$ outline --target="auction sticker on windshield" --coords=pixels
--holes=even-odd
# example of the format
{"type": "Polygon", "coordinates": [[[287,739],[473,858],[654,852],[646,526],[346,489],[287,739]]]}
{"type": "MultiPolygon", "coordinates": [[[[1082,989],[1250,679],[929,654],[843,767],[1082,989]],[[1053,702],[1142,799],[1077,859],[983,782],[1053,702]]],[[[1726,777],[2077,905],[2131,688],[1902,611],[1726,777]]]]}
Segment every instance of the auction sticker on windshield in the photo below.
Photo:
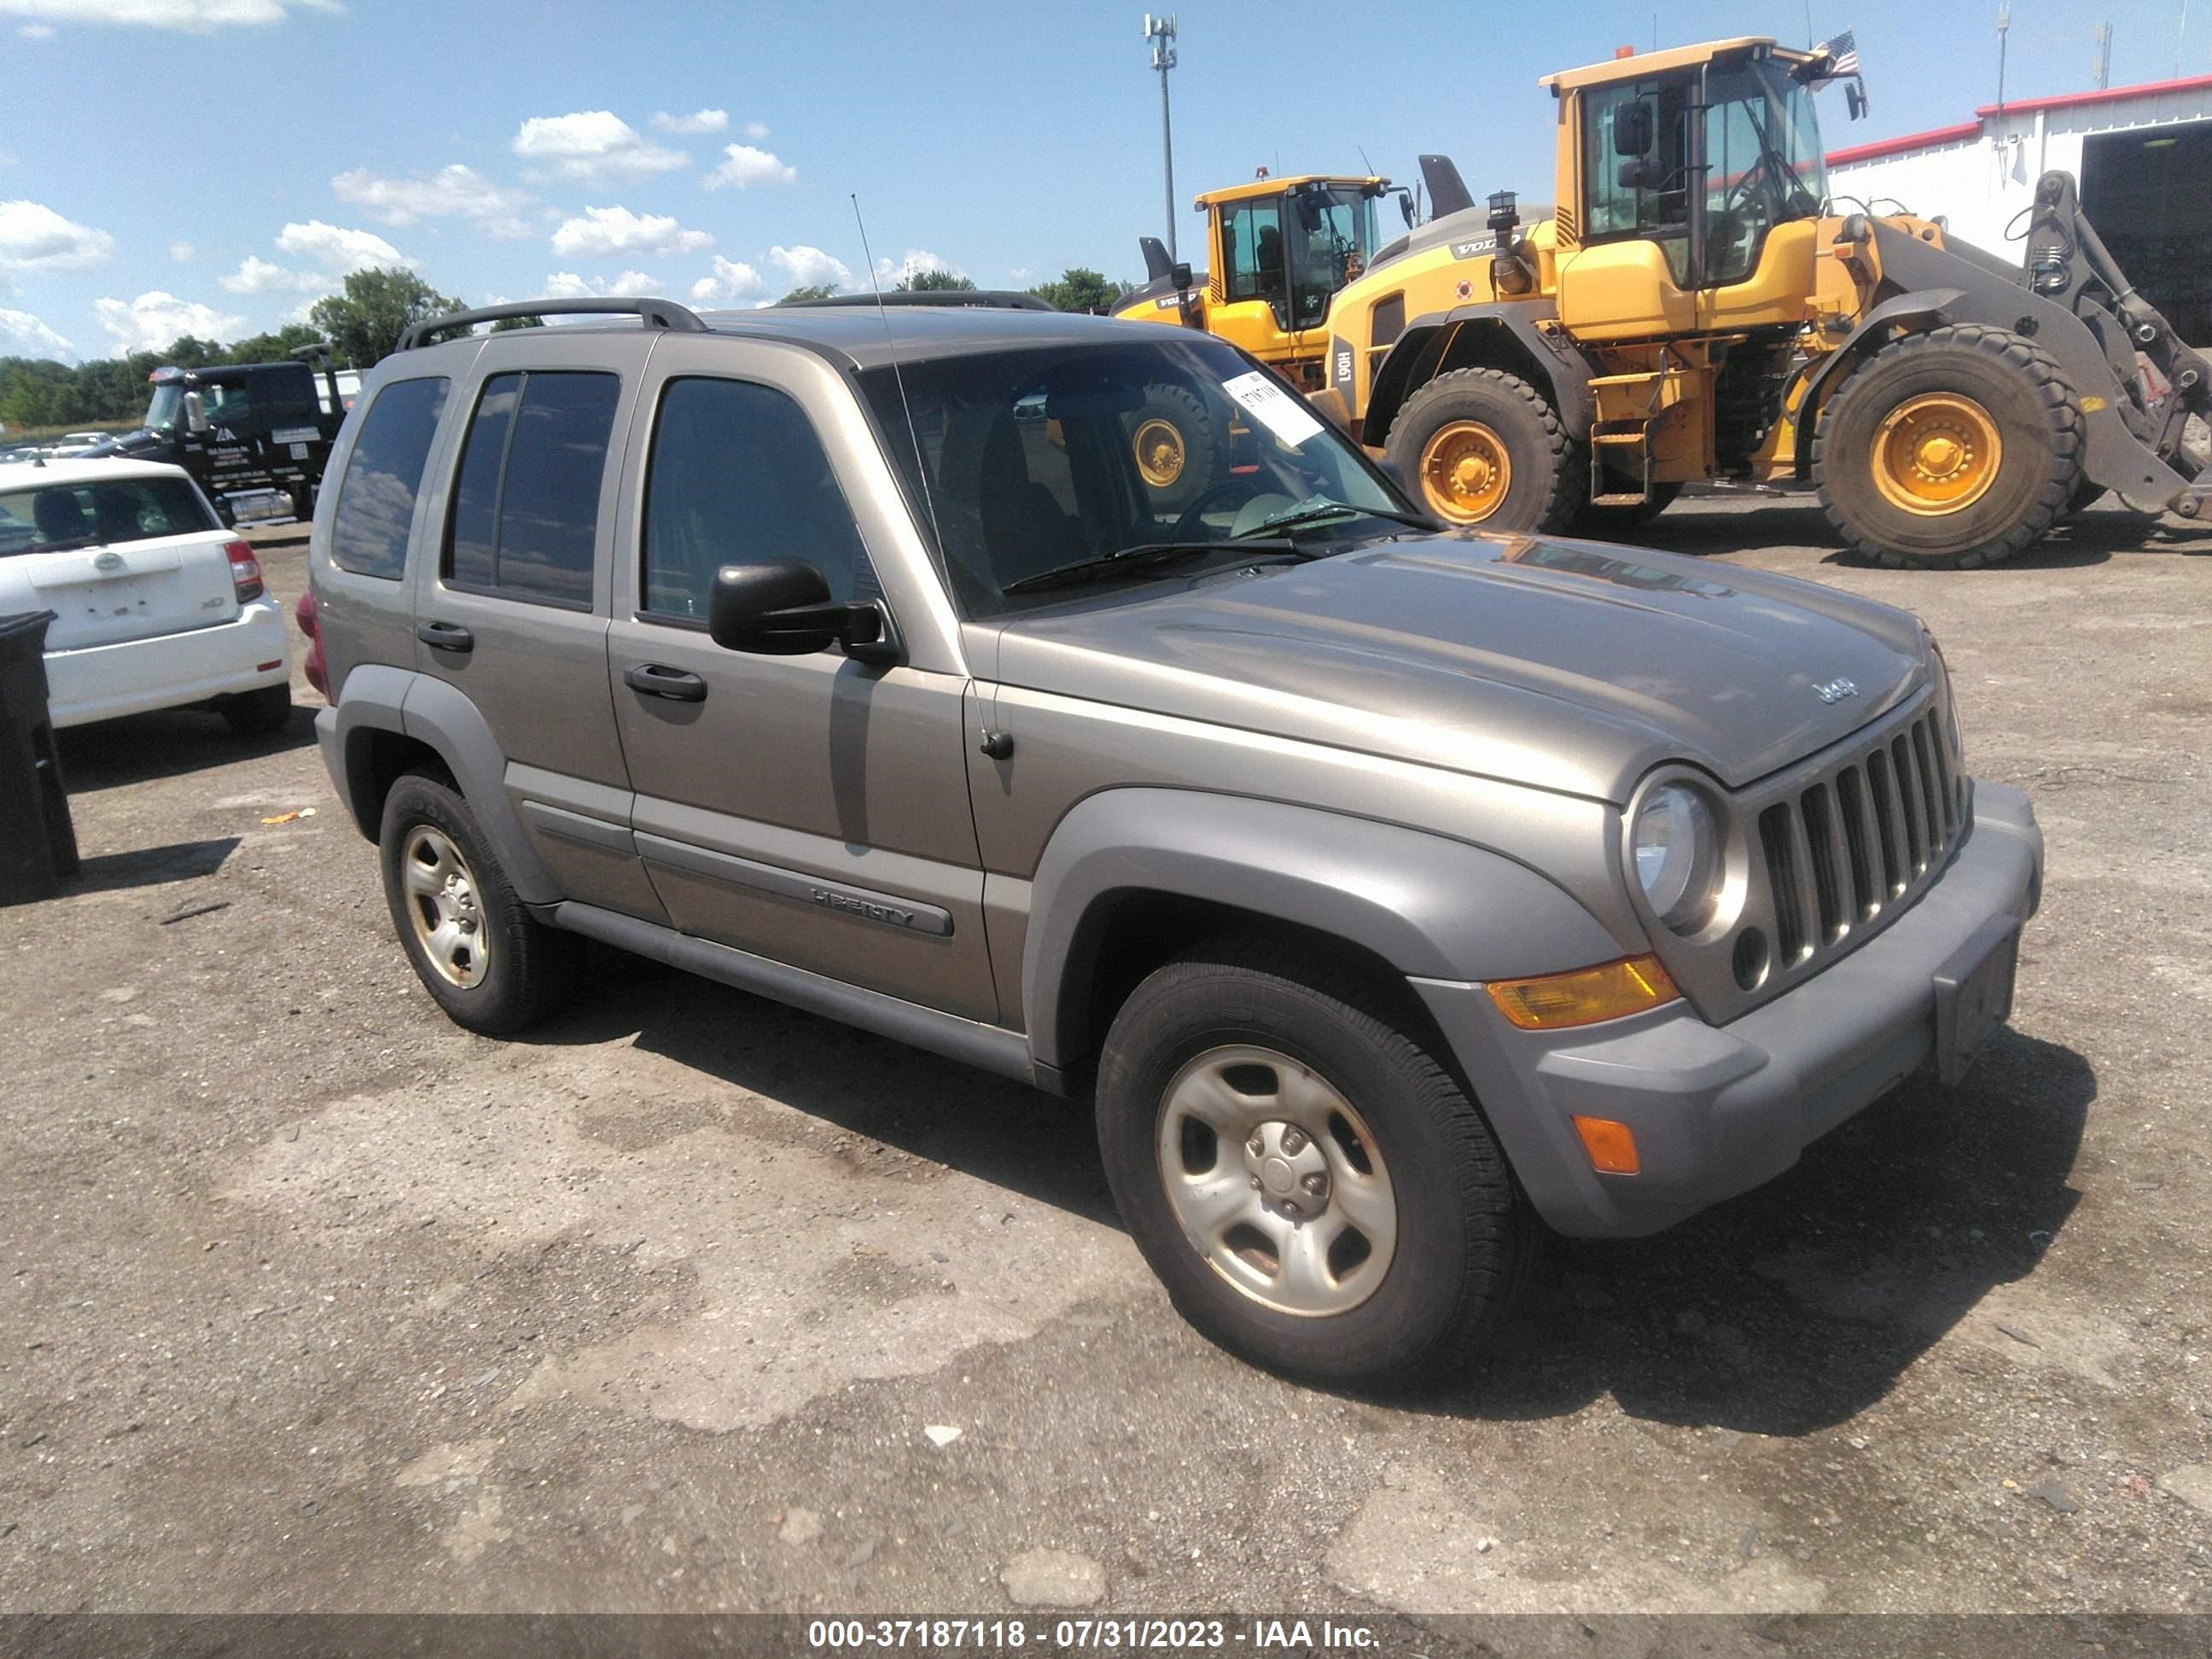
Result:
{"type": "Polygon", "coordinates": [[[1297,447],[1323,430],[1321,422],[1260,371],[1253,371],[1223,382],[1224,390],[1286,446],[1297,447]]]}

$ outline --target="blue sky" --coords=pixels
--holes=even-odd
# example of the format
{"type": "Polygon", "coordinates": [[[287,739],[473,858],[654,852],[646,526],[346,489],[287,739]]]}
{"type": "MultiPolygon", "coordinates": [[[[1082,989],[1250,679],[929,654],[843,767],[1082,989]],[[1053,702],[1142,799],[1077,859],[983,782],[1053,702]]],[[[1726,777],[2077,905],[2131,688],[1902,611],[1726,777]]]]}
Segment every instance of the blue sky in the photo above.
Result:
{"type": "MultiPolygon", "coordinates": [[[[1023,286],[1076,264],[1137,277],[1136,237],[1162,228],[1158,83],[1139,33],[1144,0],[679,6],[556,0],[523,8],[441,0],[0,0],[0,352],[87,357],[164,343],[183,331],[232,338],[294,318],[355,264],[409,262],[435,288],[473,302],[630,288],[706,303],[750,305],[803,281],[866,281],[848,192],[859,191],[878,262],[944,264],[988,286],[1023,286]]],[[[1267,167],[1284,171],[1358,170],[1362,147],[1379,171],[1409,180],[1420,150],[1451,153],[1478,194],[1504,186],[1548,200],[1553,123],[1538,76],[1654,40],[1651,3],[1543,7],[1192,0],[1179,6],[1181,66],[1174,73],[1176,186],[1185,255],[1200,252],[1189,197],[1267,167]]],[[[1996,91],[1995,0],[1931,43],[1926,0],[1811,0],[1819,33],[1854,27],[1872,91],[1873,114],[1851,127],[1834,92],[1822,99],[1832,147],[1963,119],[1996,91]]],[[[2097,17],[2114,22],[2113,84],[2212,71],[2212,8],[2179,44],[2174,8],[2147,0],[2014,0],[2008,90],[2017,97],[2087,87],[2097,17]]],[[[1677,0],[1656,23],[1662,45],[1747,33],[1805,39],[1806,1],[1677,0]]]]}

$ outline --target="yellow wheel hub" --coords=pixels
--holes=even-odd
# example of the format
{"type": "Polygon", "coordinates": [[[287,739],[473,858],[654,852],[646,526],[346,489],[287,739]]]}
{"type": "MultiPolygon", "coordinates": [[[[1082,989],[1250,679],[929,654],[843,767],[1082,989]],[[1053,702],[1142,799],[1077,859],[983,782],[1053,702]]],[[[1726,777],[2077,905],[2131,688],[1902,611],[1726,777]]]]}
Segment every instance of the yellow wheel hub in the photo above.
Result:
{"type": "Polygon", "coordinates": [[[2002,459],[2002,443],[1995,419],[1975,400],[1959,393],[1938,392],[1911,398],[1893,410],[1876,431],[1870,456],[1874,482],[1884,498],[1897,507],[1918,516],[1941,516],[1961,510],[1984,496],[1996,476],[2002,459]]]}
{"type": "Polygon", "coordinates": [[[1188,456],[1182,434],[1170,421],[1157,416],[1144,420],[1134,434],[1133,447],[1139,470],[1146,484],[1155,489],[1164,489],[1175,483],[1182,474],[1188,456]]]}
{"type": "Polygon", "coordinates": [[[1511,463],[1504,443],[1493,429],[1480,422],[1465,420],[1450,422],[1431,436],[1424,448],[1419,463],[1420,483],[1429,507],[1444,518],[1458,523],[1476,523],[1487,519],[1499,508],[1511,488],[1511,463]]]}

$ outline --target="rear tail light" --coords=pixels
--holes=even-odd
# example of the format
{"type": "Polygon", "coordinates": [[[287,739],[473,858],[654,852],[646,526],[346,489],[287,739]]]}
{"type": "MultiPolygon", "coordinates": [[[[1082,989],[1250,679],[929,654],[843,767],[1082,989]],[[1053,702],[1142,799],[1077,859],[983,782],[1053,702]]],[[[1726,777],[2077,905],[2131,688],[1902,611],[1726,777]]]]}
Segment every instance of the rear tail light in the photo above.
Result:
{"type": "Polygon", "coordinates": [[[237,599],[242,604],[262,596],[265,591],[260,567],[252,547],[243,540],[234,540],[226,544],[225,551],[229,562],[237,599]]]}
{"type": "Polygon", "coordinates": [[[319,635],[318,605],[313,592],[311,589],[302,593],[295,609],[295,619],[307,646],[302,671],[312,687],[327,701],[330,696],[325,660],[319,635]]]}

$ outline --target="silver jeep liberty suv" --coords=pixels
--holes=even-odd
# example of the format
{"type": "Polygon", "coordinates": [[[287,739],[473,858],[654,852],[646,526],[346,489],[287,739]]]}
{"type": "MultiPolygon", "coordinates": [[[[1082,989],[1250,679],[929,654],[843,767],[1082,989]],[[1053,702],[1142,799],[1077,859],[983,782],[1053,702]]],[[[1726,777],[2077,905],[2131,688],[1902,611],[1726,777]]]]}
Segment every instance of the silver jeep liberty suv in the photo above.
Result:
{"type": "Polygon", "coordinates": [[[1541,538],[1437,532],[1370,461],[1270,373],[1218,339],[965,297],[961,307],[794,307],[702,317],[662,300],[537,303],[436,319],[376,368],[337,445],[312,538],[312,575],[334,702],[317,720],[329,771],[381,861],[398,936],[431,996],[473,1031],[509,1033],[554,1011],[593,939],[1094,1103],[1104,1165],[1126,1224],[1188,1318],[1256,1362],[1325,1382],[1409,1382],[1479,1354],[1519,1285],[1540,1220],[1570,1236],[1641,1236],[1776,1176],[1819,1136],[1925,1065],[1954,1079],[2008,1012],[2018,935],[2039,901],[2041,838],[2021,793],[1966,775],[1942,658],[1911,616],[1816,586],[1680,558],[1541,538]],[[469,335],[499,315],[568,309],[615,320],[469,335]]]}

